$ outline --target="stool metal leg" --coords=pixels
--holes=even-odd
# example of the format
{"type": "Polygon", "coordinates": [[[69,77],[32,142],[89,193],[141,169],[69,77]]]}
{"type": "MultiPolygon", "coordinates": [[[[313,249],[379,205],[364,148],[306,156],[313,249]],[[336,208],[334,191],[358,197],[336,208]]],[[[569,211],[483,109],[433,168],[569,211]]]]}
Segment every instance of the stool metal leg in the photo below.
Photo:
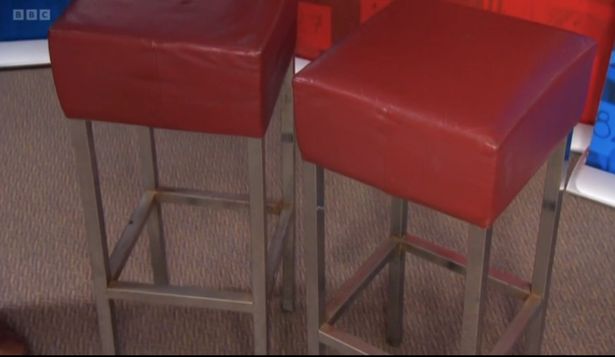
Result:
{"type": "MultiPolygon", "coordinates": [[[[387,318],[387,342],[393,346],[399,346],[401,342],[403,334],[404,294],[405,251],[399,246],[391,259],[389,265],[389,300],[387,308],[388,315],[387,318]]],[[[406,200],[394,197],[392,200],[390,233],[392,237],[401,237],[405,235],[407,228],[408,205],[406,200]]]]}
{"type": "Polygon", "coordinates": [[[308,355],[318,355],[325,352],[320,342],[320,328],[325,322],[325,292],[326,282],[325,277],[324,218],[324,169],[308,162],[304,162],[304,174],[303,178],[304,188],[304,241],[306,272],[306,295],[308,355]]]}
{"type": "Polygon", "coordinates": [[[532,283],[532,294],[541,297],[541,305],[539,313],[528,326],[527,333],[527,353],[534,355],[540,354],[544,330],[550,283],[559,223],[563,194],[566,184],[569,160],[569,151],[570,139],[563,141],[551,155],[548,162],[543,198],[542,210],[541,214],[536,252],[532,283]]]}
{"type": "Polygon", "coordinates": [[[96,304],[98,322],[103,354],[112,355],[116,353],[116,346],[114,312],[113,302],[106,297],[106,291],[110,277],[108,248],[105,225],[99,182],[97,163],[91,122],[79,120],[70,120],[72,140],[74,148],[77,170],[85,221],[88,249],[91,263],[93,283],[93,291],[96,304]]]}
{"type": "Polygon", "coordinates": [[[295,183],[295,167],[296,147],[294,131],[292,81],[294,70],[294,59],[290,64],[282,89],[283,105],[281,116],[282,124],[282,174],[283,196],[284,203],[293,207],[293,211],[291,221],[289,224],[288,235],[285,240],[282,267],[282,310],[289,312],[294,311],[295,304],[295,285],[296,275],[295,271],[296,251],[295,243],[296,239],[296,216],[295,183]]]}
{"type": "MultiPolygon", "coordinates": [[[[166,251],[163,233],[163,226],[161,218],[161,207],[159,202],[155,202],[153,207],[148,217],[147,228],[149,239],[150,251],[153,274],[155,284],[160,285],[168,285],[169,281],[167,268],[166,251]]],[[[148,127],[136,127],[138,138],[139,151],[142,168],[142,177],[143,185],[145,190],[156,190],[159,186],[159,178],[157,160],[157,155],[153,129],[148,127]]]]}
{"type": "Polygon", "coordinates": [[[255,355],[267,355],[269,343],[268,336],[269,326],[267,294],[268,290],[267,268],[267,220],[265,208],[266,202],[265,180],[264,139],[249,138],[247,147],[248,151],[249,181],[250,216],[251,246],[252,291],[253,299],[254,341],[255,355]]]}
{"type": "Polygon", "coordinates": [[[475,226],[471,226],[469,230],[467,262],[465,286],[465,293],[461,348],[461,353],[467,355],[479,355],[481,350],[482,326],[482,322],[485,304],[491,242],[492,232],[492,228],[484,229],[475,226]]]}

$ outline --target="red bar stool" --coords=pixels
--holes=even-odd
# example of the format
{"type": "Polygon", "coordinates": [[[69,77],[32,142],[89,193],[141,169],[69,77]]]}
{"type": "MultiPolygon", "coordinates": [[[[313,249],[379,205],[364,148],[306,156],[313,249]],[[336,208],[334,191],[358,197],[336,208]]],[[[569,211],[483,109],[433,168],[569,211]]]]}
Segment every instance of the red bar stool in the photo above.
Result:
{"type": "Polygon", "coordinates": [[[384,266],[389,265],[388,341],[399,345],[402,336],[404,257],[408,251],[466,276],[461,352],[465,354],[481,353],[481,326],[487,281],[524,301],[524,305],[495,347],[494,353],[508,352],[527,326],[530,352],[539,352],[549,293],[549,286],[568,157],[568,135],[583,111],[595,50],[595,44],[588,38],[536,24],[437,1],[396,1],[340,45],[304,69],[294,79],[295,113],[298,142],[304,161],[304,216],[308,341],[310,354],[318,354],[325,345],[346,353],[384,353],[378,349],[336,328],[335,323],[354,298],[384,266]],[[331,170],[380,189],[393,195],[390,236],[342,287],[325,299],[324,234],[324,169],[331,170]],[[488,266],[493,223],[546,160],[548,164],[533,279],[531,283],[488,266]],[[407,199],[469,222],[467,258],[448,249],[406,234],[407,199]]]}
{"type": "Polygon", "coordinates": [[[75,0],[64,15],[51,29],[49,41],[54,79],[63,110],[70,121],[79,177],[93,276],[94,291],[104,354],[116,353],[116,338],[114,333],[113,300],[121,299],[239,311],[253,314],[255,353],[266,354],[268,350],[268,297],[272,291],[278,265],[283,264],[283,308],[289,311],[294,308],[294,138],[291,85],[296,18],[296,3],[288,0],[244,1],[240,0],[208,1],[164,0],[111,0],[99,1],[75,0]],[[198,205],[217,204],[250,206],[252,293],[220,292],[197,288],[170,286],[161,226],[160,204],[169,202],[198,205]],[[159,182],[153,128],[232,135],[246,138],[249,163],[249,195],[224,194],[163,187],[159,182]],[[108,249],[91,124],[92,120],[136,125],[145,192],[115,248],[110,253],[108,249]],[[273,203],[266,203],[263,138],[273,114],[281,110],[283,199],[273,203]],[[144,226],[148,230],[155,283],[151,285],[117,280],[144,226]],[[267,213],[280,214],[279,223],[269,243],[267,237],[267,213]]]}

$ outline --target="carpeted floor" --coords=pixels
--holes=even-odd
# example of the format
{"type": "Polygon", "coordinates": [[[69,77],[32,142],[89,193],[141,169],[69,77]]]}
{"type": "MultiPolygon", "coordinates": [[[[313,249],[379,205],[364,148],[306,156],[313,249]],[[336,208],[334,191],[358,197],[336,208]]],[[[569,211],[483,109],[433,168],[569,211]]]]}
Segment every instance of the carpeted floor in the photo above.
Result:
{"type": "MultiPolygon", "coordinates": [[[[28,338],[35,354],[91,354],[100,351],[90,287],[83,223],[68,131],[56,98],[50,71],[46,68],[0,72],[0,242],[0,319],[5,319],[28,338]]],[[[548,354],[615,354],[615,210],[567,195],[563,210],[544,348],[548,354]]],[[[163,211],[173,283],[232,289],[249,288],[248,239],[248,212],[165,206],[163,211]]],[[[121,302],[118,309],[119,336],[123,354],[248,354],[252,352],[251,319],[249,315],[121,302]]],[[[403,347],[390,352],[414,354],[456,354],[459,343],[463,294],[463,278],[409,256],[407,264],[405,334],[403,347]]],[[[327,253],[329,287],[338,286],[387,234],[388,198],[382,193],[333,174],[327,174],[327,253]]],[[[173,132],[157,133],[162,180],[164,184],[236,192],[247,191],[244,140],[173,132]]],[[[95,125],[108,230],[112,242],[119,235],[139,197],[138,165],[131,131],[123,126],[95,125]]],[[[530,277],[544,171],[540,172],[496,224],[492,263],[526,277],[530,277]]],[[[340,323],[345,329],[384,348],[385,271],[367,288],[340,323]]],[[[272,307],[272,348],[274,353],[305,353],[302,238],[299,234],[299,298],[296,314],[283,314],[278,308],[277,292],[272,307]]],[[[459,221],[417,206],[411,206],[410,232],[463,251],[466,226],[459,221]]],[[[521,304],[490,290],[485,345],[490,348],[521,304]]],[[[150,280],[145,238],[139,244],[122,278],[150,280]]],[[[276,143],[269,134],[268,174],[273,180],[270,192],[274,196],[278,194],[276,143]]],[[[280,130],[275,124],[270,133],[280,130]]]]}

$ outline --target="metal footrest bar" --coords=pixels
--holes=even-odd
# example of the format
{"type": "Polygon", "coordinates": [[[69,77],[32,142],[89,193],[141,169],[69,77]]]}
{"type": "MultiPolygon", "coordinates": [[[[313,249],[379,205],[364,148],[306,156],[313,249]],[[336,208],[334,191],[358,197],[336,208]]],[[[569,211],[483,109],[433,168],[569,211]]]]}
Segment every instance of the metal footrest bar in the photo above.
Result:
{"type": "MultiPolygon", "coordinates": [[[[222,292],[199,288],[165,286],[123,282],[117,282],[146,223],[155,202],[185,204],[204,206],[214,204],[232,207],[239,205],[249,205],[247,195],[211,192],[183,189],[165,188],[154,191],[146,191],[143,195],[139,204],[131,216],[128,224],[125,228],[109,259],[111,281],[107,290],[108,298],[112,299],[133,300],[143,302],[170,304],[179,304],[184,306],[201,307],[242,312],[252,312],[252,294],[245,292],[222,292]]],[[[294,208],[281,202],[268,204],[269,213],[279,214],[280,218],[269,246],[269,259],[267,263],[267,276],[269,289],[268,294],[272,294],[277,271],[281,263],[284,250],[284,245],[294,213],[294,208]]]]}
{"type": "Polygon", "coordinates": [[[520,311],[509,325],[507,329],[498,341],[495,346],[489,354],[492,355],[501,355],[510,354],[512,349],[524,332],[528,324],[533,320],[540,308],[542,303],[542,298],[532,295],[526,301],[520,311]]]}
{"type": "MultiPolygon", "coordinates": [[[[248,195],[205,191],[175,188],[161,188],[155,191],[145,191],[139,204],[131,216],[109,259],[111,277],[111,281],[116,281],[119,277],[134,248],[151,212],[155,202],[166,203],[184,204],[200,206],[206,206],[217,205],[232,208],[238,206],[249,206],[248,195]]],[[[284,243],[289,230],[289,226],[294,214],[294,207],[286,204],[282,201],[276,202],[267,202],[268,213],[280,215],[279,221],[269,246],[269,258],[267,276],[270,282],[270,294],[273,289],[276,274],[282,259],[284,243]]]]}
{"type": "MultiPolygon", "coordinates": [[[[423,239],[409,235],[400,241],[408,253],[418,256],[457,273],[465,274],[466,261],[466,257],[459,253],[423,239]]],[[[531,284],[528,282],[510,273],[491,268],[489,271],[489,281],[509,295],[525,300],[530,296],[531,284]]]]}
{"type": "MultiPolygon", "coordinates": [[[[216,205],[229,208],[237,206],[249,206],[249,196],[245,194],[224,193],[189,189],[161,187],[156,191],[156,200],[161,203],[166,203],[185,204],[197,206],[209,206],[216,205]]],[[[271,214],[280,214],[284,208],[284,201],[277,201],[275,202],[267,202],[267,211],[271,214]]]]}
{"type": "Polygon", "coordinates": [[[141,233],[149,215],[153,207],[155,197],[155,193],[151,191],[145,191],[139,204],[131,216],[128,224],[124,229],[119,240],[116,244],[109,258],[109,265],[111,280],[117,280],[119,277],[141,233]]]}
{"type": "MultiPolygon", "coordinates": [[[[358,295],[388,263],[396,249],[402,249],[459,273],[465,273],[466,258],[458,253],[423,239],[411,236],[407,236],[401,239],[395,237],[382,243],[374,252],[361,266],[352,277],[345,281],[329,300],[326,306],[326,323],[320,327],[319,338],[321,342],[334,348],[344,354],[375,355],[388,354],[354,336],[337,329],[333,326],[358,295]]],[[[526,300],[524,305],[498,341],[491,354],[498,355],[509,353],[540,309],[542,299],[535,295],[530,294],[530,284],[509,273],[491,269],[489,278],[493,283],[512,295],[526,300]]]]}
{"type": "Polygon", "coordinates": [[[251,313],[253,304],[251,293],[216,291],[202,288],[186,287],[160,286],[128,282],[112,282],[107,289],[107,295],[109,299],[136,301],[155,304],[178,305],[189,307],[195,307],[234,311],[238,312],[251,313]]]}
{"type": "Polygon", "coordinates": [[[338,352],[344,355],[389,355],[389,354],[377,348],[354,336],[337,329],[329,324],[325,324],[320,328],[319,335],[320,341],[325,344],[334,348],[338,352]]]}
{"type": "Polygon", "coordinates": [[[350,279],[347,280],[332,296],[328,302],[326,308],[326,320],[329,325],[333,325],[354,300],[357,296],[373,279],[389,261],[394,251],[398,248],[399,244],[391,240],[387,240],[378,247],[375,251],[363,264],[350,279]]]}
{"type": "Polygon", "coordinates": [[[294,213],[293,207],[288,207],[283,209],[272,238],[269,244],[268,250],[267,273],[266,273],[268,284],[268,295],[271,295],[274,289],[276,276],[280,266],[284,252],[284,243],[288,236],[289,229],[294,213]]]}
{"type": "Polygon", "coordinates": [[[358,295],[386,265],[389,261],[396,249],[400,249],[400,244],[392,240],[387,240],[380,245],[374,252],[361,266],[351,278],[349,279],[336,291],[328,302],[326,308],[326,318],[327,322],[319,329],[319,340],[323,343],[334,348],[340,353],[348,355],[388,355],[387,353],[365,342],[357,337],[337,329],[333,326],[358,295]]]}

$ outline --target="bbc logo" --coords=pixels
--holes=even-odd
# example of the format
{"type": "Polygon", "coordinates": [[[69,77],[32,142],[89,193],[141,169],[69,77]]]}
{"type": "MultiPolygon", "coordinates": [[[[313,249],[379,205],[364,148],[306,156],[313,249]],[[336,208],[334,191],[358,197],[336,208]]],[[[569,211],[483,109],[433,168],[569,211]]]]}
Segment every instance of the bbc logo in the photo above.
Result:
{"type": "Polygon", "coordinates": [[[13,9],[13,21],[51,21],[51,9],[13,9]]]}

